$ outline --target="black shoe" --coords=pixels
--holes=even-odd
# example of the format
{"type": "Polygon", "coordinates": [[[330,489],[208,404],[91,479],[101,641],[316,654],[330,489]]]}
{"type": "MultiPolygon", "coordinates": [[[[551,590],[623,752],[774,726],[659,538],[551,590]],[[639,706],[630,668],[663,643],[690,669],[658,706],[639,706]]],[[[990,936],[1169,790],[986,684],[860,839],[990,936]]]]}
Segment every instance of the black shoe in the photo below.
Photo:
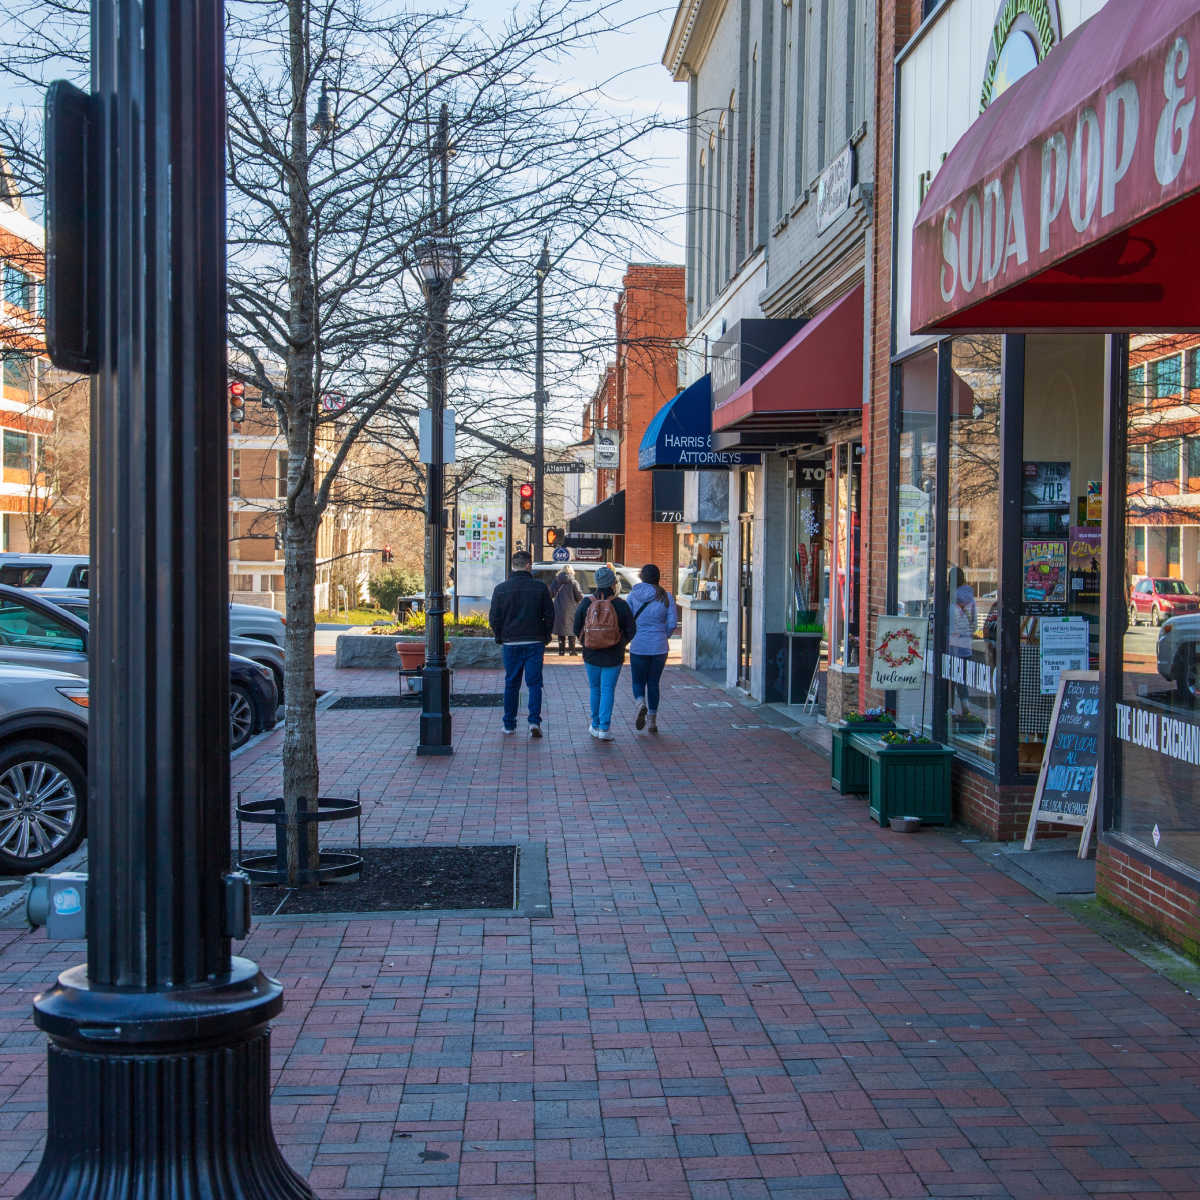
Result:
{"type": "Polygon", "coordinates": [[[530,737],[534,739],[538,739],[542,738],[542,732],[540,724],[531,724],[529,728],[530,737]]]}

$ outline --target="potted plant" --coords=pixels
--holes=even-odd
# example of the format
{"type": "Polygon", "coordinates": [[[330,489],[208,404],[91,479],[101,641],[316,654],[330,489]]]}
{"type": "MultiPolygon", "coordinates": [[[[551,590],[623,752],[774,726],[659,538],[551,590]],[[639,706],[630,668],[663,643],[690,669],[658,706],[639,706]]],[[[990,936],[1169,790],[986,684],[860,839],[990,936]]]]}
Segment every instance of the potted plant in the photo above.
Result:
{"type": "Polygon", "coordinates": [[[888,824],[891,817],[903,815],[919,817],[922,824],[948,824],[951,819],[951,768],[954,750],[917,733],[890,730],[872,739],[864,739],[863,754],[869,769],[869,812],[882,825],[888,824]]]}
{"type": "Polygon", "coordinates": [[[850,738],[854,735],[880,733],[896,728],[894,714],[882,707],[874,707],[861,712],[853,709],[845,711],[841,722],[832,727],[831,763],[831,782],[834,789],[844,794],[865,794],[869,789],[869,773],[867,761],[856,749],[850,738]]]}

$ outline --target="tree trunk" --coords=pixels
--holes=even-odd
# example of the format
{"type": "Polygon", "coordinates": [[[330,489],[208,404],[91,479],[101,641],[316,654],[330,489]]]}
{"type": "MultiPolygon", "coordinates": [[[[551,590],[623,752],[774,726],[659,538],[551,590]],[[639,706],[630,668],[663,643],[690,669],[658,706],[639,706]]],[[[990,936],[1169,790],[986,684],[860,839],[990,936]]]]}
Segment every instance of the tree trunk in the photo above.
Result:
{"type": "Polygon", "coordinates": [[[284,542],[287,627],[285,642],[285,730],[282,760],[284,805],[288,820],[286,847],[289,886],[297,885],[302,835],[305,839],[309,866],[317,867],[318,823],[310,821],[301,834],[296,815],[316,808],[319,791],[314,666],[316,543],[320,517],[316,502],[314,472],[315,424],[314,363],[316,350],[315,295],[311,258],[311,219],[307,194],[309,155],[307,120],[308,71],[304,0],[289,0],[289,49],[292,91],[288,177],[289,221],[289,341],[286,388],[288,476],[284,518],[284,542]]]}

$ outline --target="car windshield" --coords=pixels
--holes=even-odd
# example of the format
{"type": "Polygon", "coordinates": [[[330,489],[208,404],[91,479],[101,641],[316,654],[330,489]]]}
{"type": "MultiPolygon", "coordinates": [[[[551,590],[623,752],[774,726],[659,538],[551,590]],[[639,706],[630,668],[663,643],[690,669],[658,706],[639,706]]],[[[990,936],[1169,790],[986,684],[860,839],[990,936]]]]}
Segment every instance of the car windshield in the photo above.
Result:
{"type": "Polygon", "coordinates": [[[1162,595],[1191,595],[1193,594],[1187,585],[1182,580],[1174,579],[1159,579],[1155,584],[1157,592],[1162,595]]]}

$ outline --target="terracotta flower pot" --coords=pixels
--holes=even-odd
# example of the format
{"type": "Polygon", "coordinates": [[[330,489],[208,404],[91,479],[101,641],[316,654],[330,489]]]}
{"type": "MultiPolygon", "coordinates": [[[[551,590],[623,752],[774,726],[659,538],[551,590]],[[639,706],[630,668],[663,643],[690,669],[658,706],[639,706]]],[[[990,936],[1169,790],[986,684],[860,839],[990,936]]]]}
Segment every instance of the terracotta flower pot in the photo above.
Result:
{"type": "Polygon", "coordinates": [[[425,660],[425,647],[423,643],[417,642],[396,642],[396,650],[400,657],[402,668],[407,669],[414,669],[423,667],[425,660]]]}

